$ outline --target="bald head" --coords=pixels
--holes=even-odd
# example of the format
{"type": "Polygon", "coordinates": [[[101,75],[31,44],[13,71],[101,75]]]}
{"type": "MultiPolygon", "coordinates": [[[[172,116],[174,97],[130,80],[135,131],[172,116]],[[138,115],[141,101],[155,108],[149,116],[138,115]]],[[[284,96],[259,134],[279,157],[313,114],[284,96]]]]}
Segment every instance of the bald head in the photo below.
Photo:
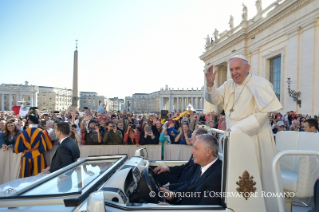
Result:
{"type": "Polygon", "coordinates": [[[196,137],[203,134],[207,134],[209,132],[207,130],[203,128],[198,128],[200,129],[195,130],[192,135],[191,140],[192,145],[194,145],[195,141],[196,141],[196,137]]]}
{"type": "Polygon", "coordinates": [[[293,120],[292,123],[294,126],[299,126],[300,125],[299,121],[295,120],[293,120]]]}

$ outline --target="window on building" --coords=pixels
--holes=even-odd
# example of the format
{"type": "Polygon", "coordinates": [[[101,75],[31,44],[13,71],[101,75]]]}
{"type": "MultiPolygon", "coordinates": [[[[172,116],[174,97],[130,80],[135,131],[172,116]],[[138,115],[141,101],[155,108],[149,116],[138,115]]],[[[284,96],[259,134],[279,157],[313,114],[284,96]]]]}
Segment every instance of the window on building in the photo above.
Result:
{"type": "Polygon", "coordinates": [[[274,90],[274,91],[279,101],[280,101],[281,83],[281,56],[277,56],[277,57],[270,59],[270,64],[269,81],[273,84],[274,90]]]}
{"type": "Polygon", "coordinates": [[[4,95],[4,100],[8,99],[6,97],[8,96],[4,95]]]}
{"type": "Polygon", "coordinates": [[[86,103],[86,100],[84,100],[84,103],[86,103]]]}

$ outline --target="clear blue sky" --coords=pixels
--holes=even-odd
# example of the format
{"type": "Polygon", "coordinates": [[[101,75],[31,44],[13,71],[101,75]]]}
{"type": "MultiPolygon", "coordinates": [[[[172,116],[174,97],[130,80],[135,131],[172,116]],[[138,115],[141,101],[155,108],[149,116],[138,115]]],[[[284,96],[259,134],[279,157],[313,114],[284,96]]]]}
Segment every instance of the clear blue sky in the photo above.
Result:
{"type": "MultiPolygon", "coordinates": [[[[235,27],[241,22],[242,2],[248,6],[248,19],[256,15],[255,0],[225,0],[221,1],[211,0],[85,0],[54,0],[49,1],[37,0],[0,0],[0,83],[24,83],[27,79],[31,84],[48,86],[72,88],[73,58],[75,47],[75,40],[78,39],[79,61],[79,91],[95,91],[108,97],[118,97],[123,98],[137,92],[154,92],[167,85],[173,88],[199,88],[204,84],[203,71],[204,64],[198,57],[204,52],[205,38],[208,33],[211,37],[216,27],[221,32],[229,28],[228,23],[230,14],[234,16],[235,27]]],[[[273,0],[263,0],[263,8],[268,6],[273,0]]]]}

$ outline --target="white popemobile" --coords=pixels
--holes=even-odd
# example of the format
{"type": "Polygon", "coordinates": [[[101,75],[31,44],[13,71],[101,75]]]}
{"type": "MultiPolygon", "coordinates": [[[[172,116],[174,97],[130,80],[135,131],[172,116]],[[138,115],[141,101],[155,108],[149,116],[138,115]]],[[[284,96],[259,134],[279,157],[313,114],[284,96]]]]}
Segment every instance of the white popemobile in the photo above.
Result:
{"type": "Polygon", "coordinates": [[[228,212],[232,211],[241,212],[266,212],[264,198],[276,197],[280,206],[278,212],[291,211],[291,197],[295,196],[293,192],[286,192],[286,198],[281,194],[284,194],[279,185],[281,180],[277,177],[277,171],[276,167],[280,158],[284,155],[319,155],[319,151],[295,150],[280,151],[273,160],[273,174],[269,173],[269,177],[274,177],[276,185],[276,195],[263,192],[256,156],[253,143],[248,135],[241,133],[231,133],[218,130],[213,130],[224,135],[224,145],[223,152],[219,153],[219,157],[223,162],[221,193],[208,193],[203,195],[219,195],[222,199],[222,205],[158,205],[158,201],[165,201],[160,192],[156,178],[153,174],[152,167],[162,166],[166,167],[185,163],[187,161],[159,161],[147,160],[147,151],[143,148],[137,150],[132,158],[128,159],[126,155],[91,156],[80,160],[51,174],[15,180],[0,186],[0,211],[77,211],[82,212],[127,211],[149,211],[153,210],[164,211],[212,211],[228,212]]]}

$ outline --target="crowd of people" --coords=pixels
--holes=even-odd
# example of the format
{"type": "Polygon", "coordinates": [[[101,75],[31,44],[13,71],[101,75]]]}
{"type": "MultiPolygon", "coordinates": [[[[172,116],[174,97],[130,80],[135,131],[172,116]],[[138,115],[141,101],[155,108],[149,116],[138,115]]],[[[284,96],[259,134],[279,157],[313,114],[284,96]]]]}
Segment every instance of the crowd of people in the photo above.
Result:
{"type": "MultiPolygon", "coordinates": [[[[82,110],[67,111],[46,113],[30,110],[26,116],[15,115],[13,112],[0,112],[0,145],[3,151],[7,151],[11,147],[13,147],[18,136],[21,131],[28,128],[28,116],[33,113],[38,119],[39,123],[38,127],[46,131],[50,138],[53,145],[59,144],[55,131],[57,124],[61,122],[67,122],[70,126],[70,137],[80,145],[140,145],[159,144],[163,146],[166,144],[178,144],[191,145],[190,139],[193,131],[199,127],[207,129],[214,128],[222,130],[226,130],[225,114],[221,110],[219,113],[211,112],[207,114],[190,112],[181,117],[179,111],[167,114],[166,119],[161,118],[161,114],[134,114],[126,111],[108,112],[105,108],[101,107],[96,110],[91,110],[88,108],[82,108],[82,110]]],[[[297,114],[291,110],[285,114],[274,113],[269,116],[269,122],[275,135],[279,131],[302,131],[319,133],[318,124],[318,117],[315,115],[312,119],[309,115],[297,114]]]]}
{"type": "Polygon", "coordinates": [[[318,124],[319,123],[318,116],[316,115],[312,118],[307,113],[306,115],[302,114],[297,114],[293,111],[290,111],[285,114],[284,115],[279,113],[271,114],[269,117],[269,121],[272,128],[273,133],[275,134],[279,131],[303,131],[308,132],[319,133],[319,129],[318,124]]]}
{"type": "MultiPolygon", "coordinates": [[[[213,70],[213,66],[208,67],[205,75],[206,79],[205,98],[209,103],[223,106],[225,111],[211,112],[206,114],[190,111],[178,112],[173,112],[163,115],[154,113],[138,114],[125,111],[108,112],[103,106],[94,111],[84,107],[80,110],[74,108],[67,111],[46,113],[31,109],[25,117],[10,113],[0,112],[0,144],[4,152],[12,148],[15,153],[23,152],[22,176],[30,176],[31,165],[36,170],[32,175],[52,172],[73,162],[80,156],[78,145],[162,145],[162,160],[164,144],[176,144],[193,146],[192,156],[186,165],[166,168],[158,167],[153,170],[160,176],[162,186],[160,190],[166,193],[171,193],[170,189],[177,191],[197,191],[201,192],[210,191],[220,191],[222,163],[218,158],[218,153],[223,147],[223,135],[214,133],[213,128],[236,133],[245,133],[252,139],[256,152],[256,156],[263,187],[267,193],[275,190],[273,179],[268,177],[271,170],[271,162],[275,155],[275,141],[273,137],[280,131],[305,131],[305,133],[318,133],[318,117],[300,114],[290,111],[285,114],[273,113],[273,111],[280,111],[282,106],[276,96],[271,85],[266,79],[252,75],[249,71],[250,67],[246,58],[242,55],[237,55],[230,59],[229,67],[232,78],[218,88],[213,87],[217,70],[213,70]],[[59,145],[51,163],[52,167],[46,167],[46,164],[42,164],[44,151],[50,150],[54,144],[59,145]],[[32,140],[37,145],[29,144],[27,140],[32,140]],[[230,98],[231,94],[235,98],[230,98]]],[[[191,199],[185,198],[179,202],[186,205],[191,201],[195,204],[218,204],[220,199],[205,198],[191,199]]],[[[267,211],[276,211],[278,202],[275,198],[265,198],[267,211]]],[[[165,200],[180,200],[169,197],[165,200]]]]}

